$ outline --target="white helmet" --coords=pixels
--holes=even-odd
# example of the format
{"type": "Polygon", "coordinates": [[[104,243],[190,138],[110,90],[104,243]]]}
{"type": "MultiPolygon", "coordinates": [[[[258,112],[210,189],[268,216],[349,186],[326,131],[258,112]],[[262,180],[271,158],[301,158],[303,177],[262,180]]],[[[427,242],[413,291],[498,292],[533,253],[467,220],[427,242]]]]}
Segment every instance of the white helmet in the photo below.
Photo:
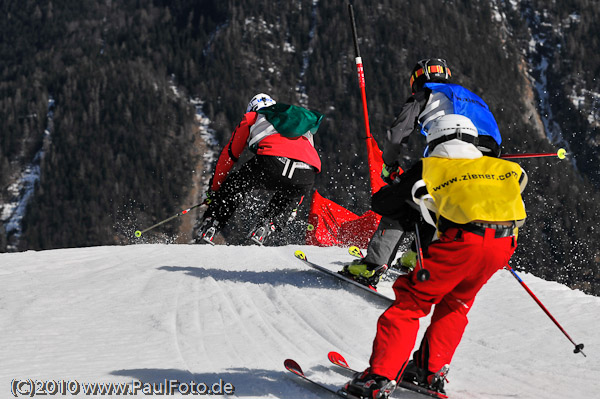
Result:
{"type": "Polygon", "coordinates": [[[254,96],[248,104],[246,112],[257,111],[258,109],[276,104],[276,101],[272,99],[268,94],[261,93],[254,96]]]}
{"type": "Polygon", "coordinates": [[[430,127],[429,127],[426,139],[428,146],[429,153],[431,153],[437,145],[450,140],[456,139],[477,145],[478,131],[477,129],[471,120],[465,116],[457,114],[446,114],[433,121],[430,127]]]}

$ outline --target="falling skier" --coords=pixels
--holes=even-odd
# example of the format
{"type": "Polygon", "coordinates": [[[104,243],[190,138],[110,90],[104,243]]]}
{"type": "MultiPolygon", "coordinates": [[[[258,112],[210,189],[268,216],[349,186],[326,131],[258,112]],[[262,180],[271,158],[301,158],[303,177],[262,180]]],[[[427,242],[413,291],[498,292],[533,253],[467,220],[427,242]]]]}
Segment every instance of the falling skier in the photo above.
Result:
{"type": "Polygon", "coordinates": [[[477,129],[470,119],[462,115],[448,114],[435,120],[427,131],[428,156],[400,176],[396,184],[385,186],[373,196],[372,205],[375,212],[399,222],[404,231],[410,231],[420,213],[410,204],[418,203],[423,218],[436,226],[436,236],[424,252],[424,265],[431,275],[428,281],[418,281],[417,271],[399,277],[393,286],[396,298],[394,302],[379,318],[369,368],[355,376],[343,389],[350,394],[364,398],[387,397],[400,379],[444,393],[445,376],[468,321],[467,315],[479,290],[495,272],[507,264],[516,247],[516,228],[521,225],[526,216],[521,194],[527,181],[526,174],[518,164],[493,157],[485,157],[476,146],[479,140],[477,129]],[[429,326],[418,349],[409,360],[419,330],[419,319],[427,315],[435,304],[434,312],[429,326]]]}
{"type": "Polygon", "coordinates": [[[213,244],[214,236],[229,220],[245,195],[256,189],[264,189],[274,192],[259,223],[248,236],[253,242],[262,245],[270,234],[283,228],[295,215],[296,210],[305,195],[309,193],[314,183],[315,175],[321,171],[321,162],[314,145],[313,135],[317,132],[323,117],[320,113],[308,110],[299,106],[277,103],[269,95],[261,93],[253,97],[247,107],[246,113],[234,131],[229,142],[222,151],[219,158],[205,198],[208,208],[197,232],[197,242],[213,244]],[[231,174],[231,170],[246,146],[256,155],[231,174]]]}
{"type": "MultiPolygon", "coordinates": [[[[462,114],[470,118],[479,131],[478,149],[485,155],[496,157],[500,155],[501,136],[496,122],[488,107],[482,99],[462,86],[449,83],[451,79],[451,72],[445,60],[437,58],[432,58],[418,61],[410,75],[410,86],[413,94],[404,104],[401,111],[388,131],[383,153],[382,179],[387,183],[392,185],[401,172],[399,168],[402,150],[412,132],[419,130],[425,135],[433,122],[444,114],[462,114]]],[[[367,285],[375,286],[392,263],[404,235],[404,231],[396,220],[389,218],[384,215],[370,241],[364,258],[355,260],[344,268],[341,273],[367,285]]],[[[409,250],[401,259],[397,268],[414,268],[415,253],[409,250]]],[[[424,150],[426,156],[431,149],[424,150]]]]}

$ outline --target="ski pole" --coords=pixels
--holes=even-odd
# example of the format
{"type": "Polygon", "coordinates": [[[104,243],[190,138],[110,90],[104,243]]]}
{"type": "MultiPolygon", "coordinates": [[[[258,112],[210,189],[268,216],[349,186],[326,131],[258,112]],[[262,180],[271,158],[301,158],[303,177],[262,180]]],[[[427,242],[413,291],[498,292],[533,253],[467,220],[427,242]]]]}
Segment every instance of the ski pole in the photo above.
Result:
{"type": "Polygon", "coordinates": [[[574,346],[575,346],[574,353],[581,353],[585,357],[587,357],[583,351],[584,345],[583,343],[577,344],[575,342],[558,322],[552,315],[549,311],[536,296],[529,288],[512,268],[508,265],[506,265],[505,268],[510,271],[517,280],[542,309],[561,331],[574,346]]]}
{"type": "Polygon", "coordinates": [[[567,153],[565,149],[564,148],[560,148],[556,153],[534,153],[512,154],[505,154],[500,156],[500,158],[508,159],[513,158],[525,158],[546,157],[552,157],[556,156],[560,159],[564,159],[566,157],[567,153]]]}
{"type": "Polygon", "coordinates": [[[368,163],[369,173],[371,185],[371,194],[378,190],[381,186],[385,184],[381,179],[381,165],[373,152],[378,153],[379,149],[373,136],[371,136],[368,112],[366,94],[366,83],[364,69],[359,49],[356,25],[353,8],[352,4],[348,4],[348,9],[350,17],[354,44],[355,52],[355,61],[357,69],[358,80],[361,93],[365,132],[365,139],[367,147],[368,163]]]}
{"type": "Polygon", "coordinates": [[[418,281],[424,282],[430,279],[430,272],[424,267],[423,254],[420,240],[420,236],[418,227],[418,223],[415,223],[415,240],[417,248],[417,262],[420,270],[416,274],[418,281]]]}
{"type": "Polygon", "coordinates": [[[137,230],[135,233],[135,237],[137,238],[141,237],[144,233],[157,227],[178,217],[186,214],[190,211],[194,209],[202,206],[206,204],[206,200],[203,202],[193,206],[174,215],[145,229],[140,231],[141,230],[137,230]]]}
{"type": "Polygon", "coordinates": [[[369,121],[366,97],[366,83],[362,61],[360,54],[358,43],[357,32],[353,9],[352,4],[348,4],[348,8],[350,16],[353,36],[355,51],[355,61],[357,68],[358,79],[361,92],[365,130],[367,139],[372,137],[370,131],[369,121]]]}

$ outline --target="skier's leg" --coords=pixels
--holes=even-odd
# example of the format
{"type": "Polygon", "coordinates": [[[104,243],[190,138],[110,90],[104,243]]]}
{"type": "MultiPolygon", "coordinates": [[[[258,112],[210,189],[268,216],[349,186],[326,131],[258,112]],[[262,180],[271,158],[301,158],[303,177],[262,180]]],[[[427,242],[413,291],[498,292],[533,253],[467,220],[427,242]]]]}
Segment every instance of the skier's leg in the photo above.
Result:
{"type": "Polygon", "coordinates": [[[450,293],[444,297],[440,303],[436,304],[429,326],[419,348],[415,353],[413,358],[417,367],[433,372],[437,372],[445,365],[450,364],[452,358],[456,349],[462,338],[465,329],[468,323],[467,315],[473,303],[474,298],[467,302],[454,298],[450,293]]]}
{"type": "Polygon", "coordinates": [[[219,222],[220,227],[227,223],[245,196],[255,188],[261,187],[264,178],[264,174],[259,157],[255,156],[244,164],[238,170],[231,173],[220,188],[215,194],[213,199],[204,215],[205,219],[210,217],[219,222]]]}
{"type": "MultiPolygon", "coordinates": [[[[457,347],[461,340],[468,321],[467,315],[470,310],[476,295],[493,274],[507,264],[515,248],[511,237],[494,239],[492,229],[490,234],[482,237],[467,232],[463,239],[467,245],[469,241],[474,245],[469,245],[470,260],[458,268],[463,269],[464,275],[460,282],[436,305],[431,321],[419,349],[414,356],[416,364],[420,367],[435,372],[445,365],[450,363],[457,347]]],[[[434,243],[429,249],[431,255],[436,256],[437,247],[434,243]]]]}
{"type": "Polygon", "coordinates": [[[418,319],[428,314],[433,305],[440,302],[464,277],[464,270],[463,265],[469,261],[469,253],[461,249],[464,244],[454,241],[454,236],[442,236],[439,240],[429,246],[429,255],[425,260],[425,265],[430,274],[430,279],[424,282],[417,280],[416,270],[407,275],[399,277],[393,285],[396,298],[394,304],[381,316],[371,358],[371,366],[375,373],[380,374],[388,378],[396,379],[406,365],[414,345],[419,325],[418,319]]]}
{"type": "Polygon", "coordinates": [[[377,265],[380,266],[384,264],[389,266],[394,259],[396,253],[401,242],[404,232],[399,222],[393,219],[385,217],[382,217],[378,226],[370,241],[367,249],[367,253],[363,260],[369,264],[377,265]]]}
{"type": "Polygon", "coordinates": [[[263,220],[268,220],[275,224],[276,228],[279,230],[283,229],[295,216],[295,212],[305,196],[309,194],[312,185],[304,187],[299,187],[292,189],[283,189],[275,192],[268,205],[263,217],[263,220]]]}
{"type": "Polygon", "coordinates": [[[413,295],[409,290],[412,283],[409,275],[399,276],[394,285],[394,289],[396,296],[396,301],[379,317],[377,325],[377,333],[373,345],[373,349],[370,361],[370,371],[375,374],[382,375],[389,379],[398,380],[404,369],[414,346],[419,327],[419,319],[429,313],[433,304],[430,302],[421,300],[413,295]]]}
{"type": "Polygon", "coordinates": [[[369,242],[366,256],[361,259],[356,259],[344,266],[341,273],[365,285],[376,287],[382,277],[389,268],[389,266],[394,259],[399,246],[401,243],[404,232],[400,224],[393,219],[382,217],[377,229],[369,242]]]}
{"type": "Polygon", "coordinates": [[[274,231],[283,229],[292,218],[294,213],[304,197],[310,193],[315,179],[315,172],[313,168],[303,163],[283,158],[283,162],[276,157],[265,157],[264,174],[265,178],[263,184],[264,188],[275,192],[269,202],[258,225],[253,231],[251,237],[257,235],[253,233],[265,225],[268,234],[274,231]]]}

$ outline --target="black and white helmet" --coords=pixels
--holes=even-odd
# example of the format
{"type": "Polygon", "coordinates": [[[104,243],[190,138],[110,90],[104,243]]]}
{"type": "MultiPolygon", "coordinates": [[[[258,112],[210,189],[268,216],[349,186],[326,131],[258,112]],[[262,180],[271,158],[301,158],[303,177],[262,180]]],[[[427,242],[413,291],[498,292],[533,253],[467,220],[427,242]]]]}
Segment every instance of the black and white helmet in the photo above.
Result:
{"type": "Polygon", "coordinates": [[[410,80],[410,86],[413,94],[414,93],[422,89],[424,84],[428,82],[433,82],[446,83],[450,81],[451,77],[451,71],[447,64],[446,60],[437,58],[426,59],[421,60],[416,64],[411,73],[410,80]]]}
{"type": "Polygon", "coordinates": [[[276,104],[276,101],[271,98],[268,94],[261,93],[254,96],[248,104],[246,112],[256,111],[264,107],[270,106],[276,104]]]}

